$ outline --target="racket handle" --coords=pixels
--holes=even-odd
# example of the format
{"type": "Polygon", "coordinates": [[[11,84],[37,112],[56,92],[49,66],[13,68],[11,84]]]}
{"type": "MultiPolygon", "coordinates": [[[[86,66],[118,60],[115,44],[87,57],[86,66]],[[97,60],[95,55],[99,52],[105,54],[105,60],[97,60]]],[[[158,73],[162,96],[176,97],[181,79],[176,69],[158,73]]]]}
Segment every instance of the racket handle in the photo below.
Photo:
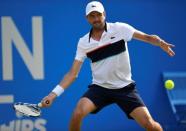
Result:
{"type": "Polygon", "coordinates": [[[38,107],[42,107],[42,103],[38,103],[38,107]]]}
{"type": "Polygon", "coordinates": [[[48,105],[50,102],[47,100],[45,103],[48,105]]]}
{"type": "MultiPolygon", "coordinates": [[[[39,104],[38,102],[38,107],[43,107],[41,101],[39,104]]],[[[49,104],[50,102],[48,100],[44,103],[49,104]]]]}

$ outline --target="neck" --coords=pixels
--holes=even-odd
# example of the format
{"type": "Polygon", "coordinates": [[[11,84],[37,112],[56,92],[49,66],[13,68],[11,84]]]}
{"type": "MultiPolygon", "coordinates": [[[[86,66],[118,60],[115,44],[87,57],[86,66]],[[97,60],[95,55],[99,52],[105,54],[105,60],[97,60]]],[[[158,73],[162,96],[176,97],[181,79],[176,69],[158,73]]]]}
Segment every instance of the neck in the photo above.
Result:
{"type": "Polygon", "coordinates": [[[95,34],[104,32],[104,28],[101,29],[93,28],[92,32],[93,31],[92,33],[95,34]]]}
{"type": "Polygon", "coordinates": [[[99,41],[100,40],[102,35],[106,28],[105,26],[107,26],[105,24],[107,23],[105,23],[103,27],[101,28],[96,28],[92,27],[92,29],[89,35],[89,40],[91,36],[92,38],[99,41]]]}
{"type": "Polygon", "coordinates": [[[92,36],[91,37],[96,40],[99,41],[101,38],[102,34],[104,31],[104,29],[93,29],[92,32],[92,36]]]}

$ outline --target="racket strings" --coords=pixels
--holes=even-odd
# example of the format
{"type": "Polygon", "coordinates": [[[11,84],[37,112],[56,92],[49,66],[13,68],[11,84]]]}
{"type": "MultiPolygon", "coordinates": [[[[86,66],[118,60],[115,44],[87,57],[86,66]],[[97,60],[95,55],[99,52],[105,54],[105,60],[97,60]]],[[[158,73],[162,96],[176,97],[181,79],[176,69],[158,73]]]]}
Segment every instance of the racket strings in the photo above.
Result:
{"type": "Polygon", "coordinates": [[[14,104],[14,109],[18,112],[24,115],[29,116],[40,116],[41,114],[41,110],[36,104],[22,103],[19,102],[19,103],[14,104]]]}

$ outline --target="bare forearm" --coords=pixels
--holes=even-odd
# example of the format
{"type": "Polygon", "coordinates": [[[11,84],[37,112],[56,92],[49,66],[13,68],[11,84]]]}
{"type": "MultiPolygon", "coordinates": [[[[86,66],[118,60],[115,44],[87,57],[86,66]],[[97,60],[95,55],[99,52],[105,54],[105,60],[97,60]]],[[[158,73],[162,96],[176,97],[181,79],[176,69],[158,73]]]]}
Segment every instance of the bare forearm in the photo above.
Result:
{"type": "Polygon", "coordinates": [[[141,34],[136,34],[135,38],[139,40],[144,41],[144,42],[149,43],[156,46],[160,46],[161,42],[163,41],[159,36],[155,35],[149,35],[142,32],[139,33],[141,34]]]}
{"type": "Polygon", "coordinates": [[[59,96],[63,91],[64,93],[64,90],[72,84],[72,83],[76,78],[77,77],[81,67],[82,63],[83,62],[79,61],[75,60],[73,64],[73,65],[70,70],[64,77],[60,82],[52,91],[53,92],[57,94],[59,96]]]}
{"type": "Polygon", "coordinates": [[[56,97],[61,95],[67,87],[69,87],[76,78],[80,70],[82,63],[81,61],[75,60],[71,69],[70,70],[64,77],[58,85],[56,85],[56,86],[49,94],[49,95],[44,98],[43,98],[42,102],[42,106],[45,107],[49,107],[53,102],[56,97]]]}
{"type": "Polygon", "coordinates": [[[138,31],[134,34],[133,38],[134,36],[134,40],[135,39],[146,42],[147,43],[149,43],[156,46],[160,46],[161,42],[163,42],[163,41],[159,36],[155,35],[151,35],[143,33],[143,32],[138,31]]]}
{"type": "Polygon", "coordinates": [[[160,46],[161,42],[163,41],[159,36],[155,35],[146,35],[145,38],[145,42],[152,44],[156,46],[160,46]]]}
{"type": "Polygon", "coordinates": [[[173,50],[171,48],[175,46],[173,45],[168,43],[161,39],[159,36],[155,35],[149,35],[139,31],[136,31],[133,36],[133,38],[138,40],[143,41],[147,43],[149,43],[153,45],[158,46],[171,56],[174,56],[175,54],[173,50]]]}
{"type": "MultiPolygon", "coordinates": [[[[64,76],[64,78],[60,81],[59,86],[60,84],[59,88],[61,88],[60,91],[62,88],[63,91],[71,85],[76,78],[75,75],[74,75],[70,72],[68,73],[64,76]]],[[[49,97],[50,96],[54,99],[56,96],[57,98],[57,94],[55,92],[54,94],[54,89],[51,93],[50,91],[49,97]]]]}
{"type": "Polygon", "coordinates": [[[71,73],[72,72],[68,72],[61,81],[59,85],[65,89],[71,85],[76,78],[76,75],[71,73]]]}

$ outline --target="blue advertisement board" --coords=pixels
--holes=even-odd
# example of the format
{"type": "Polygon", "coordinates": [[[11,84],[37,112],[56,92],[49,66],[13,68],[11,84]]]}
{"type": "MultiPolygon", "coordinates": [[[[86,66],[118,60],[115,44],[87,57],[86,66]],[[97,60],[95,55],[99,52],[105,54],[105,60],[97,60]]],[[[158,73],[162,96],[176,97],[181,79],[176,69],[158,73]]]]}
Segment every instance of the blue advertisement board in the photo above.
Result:
{"type": "MultiPolygon", "coordinates": [[[[47,131],[67,131],[72,113],[79,99],[87,89],[87,85],[91,83],[92,77],[90,67],[90,61],[86,60],[77,79],[53,104],[50,108],[42,109],[42,116],[38,118],[34,118],[22,117],[15,113],[12,107],[14,102],[20,102],[37,103],[55,87],[69,70],[74,60],[78,39],[91,30],[85,16],[85,10],[86,4],[90,1],[80,1],[70,0],[72,1],[59,0],[49,1],[51,0],[40,1],[2,0],[0,3],[0,131],[30,131],[34,130],[47,131]]],[[[177,45],[174,49],[176,53],[175,57],[171,58],[159,48],[133,39],[128,45],[130,55],[133,77],[137,84],[137,88],[140,94],[152,115],[154,119],[160,122],[166,130],[169,130],[168,126],[175,124],[175,119],[171,109],[168,100],[161,75],[163,71],[186,71],[185,35],[186,23],[186,1],[166,0],[167,1],[156,0],[132,0],[128,1],[114,0],[106,1],[102,1],[106,11],[107,22],[124,22],[129,24],[137,29],[149,34],[154,34],[158,35],[168,42],[177,45]]],[[[137,131],[144,130],[134,121],[128,120],[124,113],[115,105],[110,105],[96,115],[88,115],[84,120],[82,126],[82,130],[89,131],[119,131],[124,130],[137,131]]]]}

